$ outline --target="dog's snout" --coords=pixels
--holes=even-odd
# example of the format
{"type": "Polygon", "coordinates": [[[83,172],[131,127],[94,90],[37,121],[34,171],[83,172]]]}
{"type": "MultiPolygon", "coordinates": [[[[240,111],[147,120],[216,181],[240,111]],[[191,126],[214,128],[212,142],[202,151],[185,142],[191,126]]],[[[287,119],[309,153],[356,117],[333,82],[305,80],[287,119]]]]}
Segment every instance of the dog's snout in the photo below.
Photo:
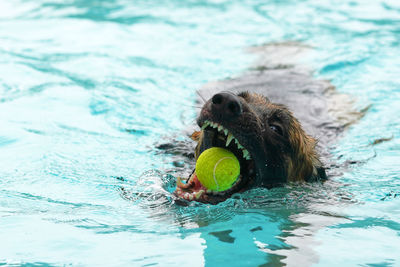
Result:
{"type": "Polygon", "coordinates": [[[220,92],[222,93],[215,94],[212,98],[212,110],[227,118],[239,116],[242,112],[242,106],[240,100],[236,95],[226,92],[220,92]]]}

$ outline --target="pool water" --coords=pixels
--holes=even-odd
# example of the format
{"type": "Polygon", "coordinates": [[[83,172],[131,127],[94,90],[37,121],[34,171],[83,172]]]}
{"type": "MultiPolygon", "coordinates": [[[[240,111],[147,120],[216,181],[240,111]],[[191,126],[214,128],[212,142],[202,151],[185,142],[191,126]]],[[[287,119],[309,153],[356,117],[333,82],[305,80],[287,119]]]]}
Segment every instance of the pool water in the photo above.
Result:
{"type": "Polygon", "coordinates": [[[255,1],[160,1],[17,0],[0,2],[0,265],[22,266],[146,266],[150,265],[173,266],[284,266],[399,266],[400,262],[400,6],[397,0],[373,1],[255,1]],[[355,162],[324,184],[294,185],[270,190],[257,189],[244,193],[215,206],[199,204],[185,208],[174,204],[169,193],[174,185],[174,177],[189,169],[188,162],[173,162],[172,157],[155,149],[156,144],[171,141],[188,141],[184,130],[193,125],[198,105],[196,91],[205,83],[236,75],[246,69],[256,59],[244,51],[247,46],[286,41],[297,41],[313,47],[313,55],[304,59],[304,64],[312,67],[316,79],[329,79],[339,92],[349,94],[357,99],[357,109],[371,105],[365,116],[349,128],[331,151],[338,163],[355,162]],[[374,141],[383,137],[386,141],[373,145],[374,141]]]}

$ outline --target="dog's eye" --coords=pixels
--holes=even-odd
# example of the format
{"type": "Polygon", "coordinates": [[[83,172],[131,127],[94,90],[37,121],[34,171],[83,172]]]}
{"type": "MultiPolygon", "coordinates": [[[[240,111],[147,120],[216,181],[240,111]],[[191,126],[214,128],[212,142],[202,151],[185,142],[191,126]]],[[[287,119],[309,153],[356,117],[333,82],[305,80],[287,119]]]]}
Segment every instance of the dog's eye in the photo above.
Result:
{"type": "Polygon", "coordinates": [[[280,126],[276,125],[270,125],[270,129],[275,132],[281,135],[283,134],[282,128],[280,126]]]}

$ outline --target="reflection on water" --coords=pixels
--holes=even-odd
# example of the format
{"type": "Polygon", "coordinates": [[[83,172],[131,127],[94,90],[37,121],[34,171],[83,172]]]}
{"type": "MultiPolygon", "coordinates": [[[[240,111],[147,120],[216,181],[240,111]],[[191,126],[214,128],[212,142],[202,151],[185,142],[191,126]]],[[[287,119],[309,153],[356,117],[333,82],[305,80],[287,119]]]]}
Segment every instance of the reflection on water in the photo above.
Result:
{"type": "Polygon", "coordinates": [[[368,265],[385,266],[398,265],[400,261],[399,173],[400,123],[399,37],[400,7],[397,1],[268,1],[134,1],[21,1],[0,1],[0,240],[0,264],[75,265],[145,265],[149,264],[211,266],[225,264],[241,266],[268,265],[300,266],[315,264],[323,266],[368,265]],[[176,175],[187,175],[193,165],[184,154],[192,147],[182,130],[192,127],[196,111],[195,90],[207,82],[233,76],[246,69],[254,59],[243,51],[247,46],[292,40],[302,42],[314,48],[310,56],[301,60],[315,71],[316,78],[329,79],[340,92],[355,95],[360,107],[372,105],[364,118],[348,130],[332,151],[338,167],[328,184],[290,185],[272,190],[258,189],[244,193],[216,206],[198,204],[186,207],[176,205],[170,193],[176,175]],[[172,156],[161,153],[155,147],[172,141],[181,142],[183,149],[172,156]]]}
{"type": "Polygon", "coordinates": [[[157,172],[149,172],[137,180],[136,184],[121,188],[122,197],[139,205],[154,221],[163,221],[181,228],[180,233],[184,236],[194,233],[200,233],[206,247],[204,252],[205,258],[211,264],[223,264],[232,260],[233,255],[238,258],[232,265],[244,266],[242,264],[275,264],[279,265],[283,262],[287,264],[308,264],[318,262],[319,257],[313,248],[321,243],[314,238],[316,232],[326,227],[341,223],[347,223],[351,220],[342,214],[339,210],[356,203],[352,196],[343,185],[330,181],[323,184],[318,183],[310,184],[291,184],[282,188],[266,189],[255,189],[236,195],[224,202],[217,205],[207,205],[193,202],[187,207],[174,204],[174,198],[171,194],[174,184],[174,177],[157,172]]]}

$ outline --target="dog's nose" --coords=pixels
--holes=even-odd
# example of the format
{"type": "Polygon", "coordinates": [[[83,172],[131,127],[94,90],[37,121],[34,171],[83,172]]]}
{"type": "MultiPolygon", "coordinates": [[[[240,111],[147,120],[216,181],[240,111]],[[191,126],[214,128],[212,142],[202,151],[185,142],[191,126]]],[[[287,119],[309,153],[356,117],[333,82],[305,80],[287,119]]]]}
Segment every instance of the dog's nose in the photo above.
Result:
{"type": "Polygon", "coordinates": [[[242,112],[242,106],[240,101],[238,97],[235,95],[231,93],[227,92],[221,92],[219,93],[214,95],[211,100],[212,102],[212,108],[213,112],[219,113],[221,115],[226,118],[230,118],[239,116],[242,112]]]}

